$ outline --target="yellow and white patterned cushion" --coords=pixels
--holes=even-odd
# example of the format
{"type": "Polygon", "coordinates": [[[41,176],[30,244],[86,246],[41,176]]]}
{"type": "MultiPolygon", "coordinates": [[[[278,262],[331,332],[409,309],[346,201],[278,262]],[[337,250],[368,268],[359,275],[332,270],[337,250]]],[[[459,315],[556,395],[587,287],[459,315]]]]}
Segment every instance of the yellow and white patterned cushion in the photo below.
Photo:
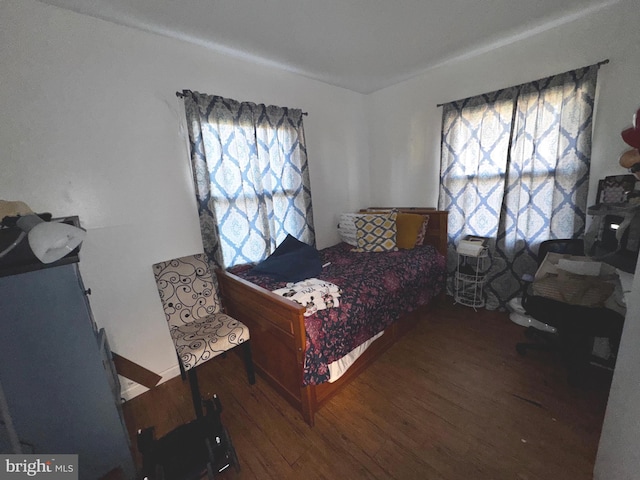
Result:
{"type": "Polygon", "coordinates": [[[362,252],[382,252],[397,251],[396,238],[397,229],[396,222],[397,212],[393,212],[380,214],[365,214],[355,219],[358,247],[353,251],[362,252]]]}

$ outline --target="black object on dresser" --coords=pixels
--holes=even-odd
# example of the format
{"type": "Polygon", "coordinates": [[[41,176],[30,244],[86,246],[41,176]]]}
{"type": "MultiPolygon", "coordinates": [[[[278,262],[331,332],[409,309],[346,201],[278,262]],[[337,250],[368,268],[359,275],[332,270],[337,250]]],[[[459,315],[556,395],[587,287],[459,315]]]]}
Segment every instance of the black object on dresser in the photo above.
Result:
{"type": "Polygon", "coordinates": [[[17,274],[13,264],[11,273],[0,272],[0,380],[6,399],[9,413],[23,453],[50,454],[78,454],[79,479],[98,479],[119,466],[128,478],[135,478],[135,472],[129,441],[120,405],[120,387],[104,330],[96,328],[78,266],[77,251],[56,264],[32,266],[17,274]]]}

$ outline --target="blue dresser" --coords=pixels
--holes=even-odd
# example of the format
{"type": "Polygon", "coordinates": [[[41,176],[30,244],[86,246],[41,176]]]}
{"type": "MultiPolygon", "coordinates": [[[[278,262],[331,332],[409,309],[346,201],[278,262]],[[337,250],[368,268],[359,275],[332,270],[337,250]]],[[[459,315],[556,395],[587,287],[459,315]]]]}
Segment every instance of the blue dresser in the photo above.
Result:
{"type": "MultiPolygon", "coordinates": [[[[54,454],[79,454],[79,479],[98,479],[119,466],[127,478],[135,478],[135,472],[127,433],[120,405],[120,387],[112,361],[105,332],[96,328],[77,262],[0,277],[0,380],[6,399],[9,413],[23,453],[54,454]]],[[[5,443],[0,442],[3,452],[10,453],[5,443]]]]}

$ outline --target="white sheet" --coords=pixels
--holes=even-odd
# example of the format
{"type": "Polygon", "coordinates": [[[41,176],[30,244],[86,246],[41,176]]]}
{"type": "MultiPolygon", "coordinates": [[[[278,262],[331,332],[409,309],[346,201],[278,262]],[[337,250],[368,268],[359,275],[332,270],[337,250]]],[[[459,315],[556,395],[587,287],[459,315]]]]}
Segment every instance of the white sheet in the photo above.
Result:
{"type": "Polygon", "coordinates": [[[330,376],[329,382],[332,383],[339,379],[347,370],[367,349],[373,342],[384,334],[384,330],[363,343],[341,358],[328,365],[329,368],[330,376]]]}

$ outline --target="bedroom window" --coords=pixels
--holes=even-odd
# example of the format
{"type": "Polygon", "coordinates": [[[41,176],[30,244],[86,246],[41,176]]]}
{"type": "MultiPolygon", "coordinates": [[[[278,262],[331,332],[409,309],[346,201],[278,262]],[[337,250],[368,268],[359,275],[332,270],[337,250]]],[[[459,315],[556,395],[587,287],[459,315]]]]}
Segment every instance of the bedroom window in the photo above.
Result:
{"type": "Polygon", "coordinates": [[[443,105],[439,208],[449,211],[450,272],[455,268],[455,246],[466,234],[492,238],[492,265],[486,288],[488,309],[503,308],[509,300],[520,293],[520,280],[522,273],[535,271],[537,246],[544,240],[558,238],[577,238],[584,235],[589,174],[592,121],[598,64],[525,84],[443,105]]]}
{"type": "Polygon", "coordinates": [[[240,264],[257,262],[267,257],[275,248],[289,234],[310,245],[315,245],[309,175],[301,110],[243,102],[184,90],[181,95],[184,100],[190,144],[192,167],[205,252],[217,263],[225,268],[240,264]]]}

